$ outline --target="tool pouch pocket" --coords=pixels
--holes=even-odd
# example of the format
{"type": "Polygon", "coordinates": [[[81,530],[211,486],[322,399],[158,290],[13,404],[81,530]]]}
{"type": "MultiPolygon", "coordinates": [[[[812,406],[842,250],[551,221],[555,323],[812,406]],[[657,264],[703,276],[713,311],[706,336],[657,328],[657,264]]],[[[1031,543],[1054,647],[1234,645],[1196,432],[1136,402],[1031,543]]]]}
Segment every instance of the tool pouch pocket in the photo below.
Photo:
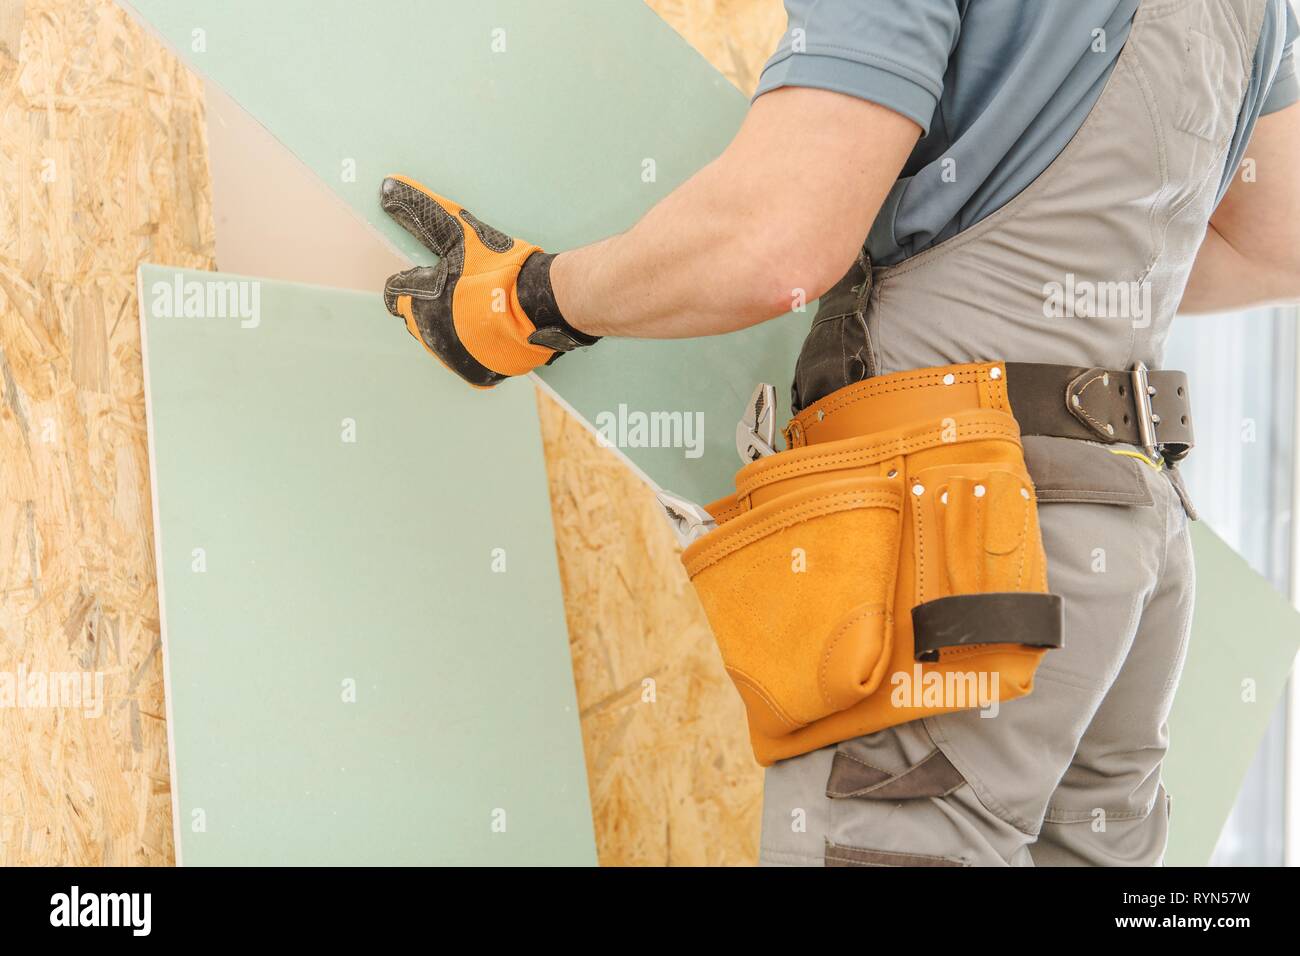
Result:
{"type": "Polygon", "coordinates": [[[688,548],[682,559],[702,602],[728,672],[745,703],[752,732],[765,737],[780,737],[857,703],[877,689],[887,668],[892,646],[893,609],[901,539],[903,496],[902,478],[814,476],[730,520],[688,548]]]}
{"type": "Polygon", "coordinates": [[[916,578],[912,617],[915,660],[926,662],[949,661],[961,656],[988,652],[998,644],[1036,647],[1059,646],[1060,600],[1047,592],[1046,566],[1032,481],[1020,461],[989,464],[968,463],[934,466],[913,476],[910,498],[916,578]]]}

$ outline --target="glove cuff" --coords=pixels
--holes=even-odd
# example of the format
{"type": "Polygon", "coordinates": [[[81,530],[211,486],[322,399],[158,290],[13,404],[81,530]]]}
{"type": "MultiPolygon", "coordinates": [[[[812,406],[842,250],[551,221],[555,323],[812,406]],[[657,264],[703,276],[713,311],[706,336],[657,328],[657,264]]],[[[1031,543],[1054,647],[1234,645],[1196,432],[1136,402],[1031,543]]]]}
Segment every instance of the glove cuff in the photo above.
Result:
{"type": "Polygon", "coordinates": [[[517,280],[516,289],[520,305],[537,330],[528,336],[528,342],[555,350],[557,354],[592,345],[601,338],[578,331],[566,321],[556,302],[550,279],[550,268],[555,255],[538,251],[529,256],[521,268],[517,280]]]}

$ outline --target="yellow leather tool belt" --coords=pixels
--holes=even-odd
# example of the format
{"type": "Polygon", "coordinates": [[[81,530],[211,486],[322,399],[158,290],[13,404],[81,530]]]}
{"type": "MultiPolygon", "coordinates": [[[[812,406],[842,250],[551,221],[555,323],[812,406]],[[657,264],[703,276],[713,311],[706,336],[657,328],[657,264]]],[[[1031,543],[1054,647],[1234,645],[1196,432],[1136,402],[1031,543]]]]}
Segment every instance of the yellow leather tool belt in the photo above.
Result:
{"type": "Polygon", "coordinates": [[[1032,691],[1034,671],[1047,648],[1061,646],[1060,599],[1047,593],[1046,568],[1033,486],[1024,461],[1018,425],[1010,410],[1002,362],[925,369],[868,379],[833,393],[792,419],[785,431],[789,449],[757,460],[736,473],[735,494],[706,506],[718,527],[693,543],[681,558],[705,608],[728,671],[745,703],[755,756],[764,765],[906,721],[1013,699],[1032,691]]]}

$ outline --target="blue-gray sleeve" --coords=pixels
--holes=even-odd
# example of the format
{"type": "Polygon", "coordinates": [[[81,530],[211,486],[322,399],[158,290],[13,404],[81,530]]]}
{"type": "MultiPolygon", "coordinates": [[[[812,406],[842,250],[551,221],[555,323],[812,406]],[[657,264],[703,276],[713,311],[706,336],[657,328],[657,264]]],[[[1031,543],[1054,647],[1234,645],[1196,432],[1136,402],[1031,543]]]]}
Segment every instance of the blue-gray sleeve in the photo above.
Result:
{"type": "Polygon", "coordinates": [[[1273,81],[1266,95],[1261,111],[1261,115],[1271,113],[1290,105],[1300,99],[1300,79],[1297,75],[1295,49],[1295,43],[1300,32],[1295,13],[1289,3],[1284,3],[1286,10],[1286,22],[1283,52],[1273,81]]]}
{"type": "Polygon", "coordinates": [[[916,121],[927,133],[942,90],[942,81],[960,29],[960,0],[907,0],[903,3],[880,0],[785,0],[789,26],[777,49],[762,71],[755,97],[782,86],[814,87],[852,95],[883,105],[916,121]]]}

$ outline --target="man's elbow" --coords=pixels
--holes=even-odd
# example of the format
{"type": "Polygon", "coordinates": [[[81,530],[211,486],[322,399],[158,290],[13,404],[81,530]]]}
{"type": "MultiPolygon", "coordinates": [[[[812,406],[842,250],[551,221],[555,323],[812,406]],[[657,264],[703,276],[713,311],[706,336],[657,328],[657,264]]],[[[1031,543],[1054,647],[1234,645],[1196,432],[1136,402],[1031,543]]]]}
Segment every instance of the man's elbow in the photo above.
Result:
{"type": "Polygon", "coordinates": [[[1252,298],[1275,303],[1287,303],[1300,301],[1300,233],[1294,237],[1294,242],[1281,247],[1270,248],[1264,255],[1243,256],[1249,264],[1248,268],[1236,271],[1237,281],[1245,285],[1252,298]]]}
{"type": "Polygon", "coordinates": [[[861,247],[861,243],[804,242],[799,248],[786,247],[750,258],[749,276],[746,281],[750,296],[750,311],[762,321],[794,311],[802,311],[806,305],[819,298],[838,282],[852,266],[861,247]]]}
{"type": "Polygon", "coordinates": [[[1274,252],[1272,272],[1280,291],[1286,300],[1292,301],[1300,300],[1300,223],[1289,223],[1289,235],[1274,246],[1274,252]]]}
{"type": "Polygon", "coordinates": [[[1300,262],[1295,263],[1287,263],[1274,267],[1270,272],[1268,281],[1270,286],[1268,290],[1267,298],[1274,302],[1291,303],[1300,303],[1300,262]]]}

